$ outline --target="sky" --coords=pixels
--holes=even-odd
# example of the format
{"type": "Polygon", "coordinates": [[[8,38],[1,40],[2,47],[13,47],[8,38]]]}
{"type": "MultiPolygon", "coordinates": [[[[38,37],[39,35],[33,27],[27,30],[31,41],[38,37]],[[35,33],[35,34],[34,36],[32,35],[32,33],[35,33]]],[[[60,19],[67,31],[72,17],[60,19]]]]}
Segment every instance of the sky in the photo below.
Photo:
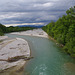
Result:
{"type": "Polygon", "coordinates": [[[10,26],[23,25],[45,25],[49,23],[49,22],[53,20],[54,21],[56,21],[59,17],[63,17],[61,16],[66,14],[66,10],[75,5],[75,0],[0,0],[0,23],[6,26],[10,26]]]}

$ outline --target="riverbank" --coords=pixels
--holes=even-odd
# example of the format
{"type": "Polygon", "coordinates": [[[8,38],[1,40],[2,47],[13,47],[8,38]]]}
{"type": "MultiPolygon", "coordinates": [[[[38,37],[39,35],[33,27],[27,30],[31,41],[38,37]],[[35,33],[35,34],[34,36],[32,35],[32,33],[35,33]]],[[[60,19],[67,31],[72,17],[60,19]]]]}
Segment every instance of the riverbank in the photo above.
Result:
{"type": "Polygon", "coordinates": [[[30,49],[27,41],[21,38],[14,38],[16,39],[5,40],[1,42],[0,43],[0,72],[2,72],[7,69],[14,67],[17,68],[14,70],[18,70],[23,67],[26,62],[23,58],[26,57],[26,58],[29,57],[30,57],[30,49]],[[15,59],[16,57],[16,60],[10,61],[8,61],[12,59],[13,57],[15,59]],[[17,59],[18,59],[18,60],[17,61],[17,59]],[[21,58],[21,57],[22,57],[22,58],[21,58]]]}
{"type": "Polygon", "coordinates": [[[64,45],[59,43],[53,38],[49,35],[49,39],[50,39],[56,43],[56,45],[62,48],[64,47],[64,45]]]}
{"type": "Polygon", "coordinates": [[[0,36],[0,41],[8,38],[8,36],[0,36]]]}
{"type": "MultiPolygon", "coordinates": [[[[7,69],[11,69],[13,70],[9,72],[11,73],[13,73],[11,72],[16,73],[16,71],[20,71],[18,70],[25,68],[23,66],[25,65],[26,61],[24,59],[20,59],[16,61],[12,62],[10,60],[14,58],[15,58],[19,57],[18,58],[22,57],[22,58],[26,57],[30,57],[30,49],[27,41],[21,38],[9,39],[9,37],[5,36],[1,36],[6,38],[1,38],[0,39],[1,40],[4,40],[0,42],[0,66],[1,64],[0,68],[0,72],[3,72],[7,70],[7,69]],[[4,39],[7,39],[5,40],[4,39]],[[8,62],[9,61],[11,62],[8,62]]],[[[10,34],[25,35],[34,36],[48,38],[48,36],[46,32],[45,32],[41,29],[33,29],[35,30],[30,30],[21,32],[17,32],[11,33],[10,34]]]]}
{"type": "Polygon", "coordinates": [[[30,30],[19,32],[14,32],[9,34],[13,34],[22,35],[34,36],[41,37],[48,38],[48,34],[44,31],[41,29],[32,29],[34,30],[30,30]]]}

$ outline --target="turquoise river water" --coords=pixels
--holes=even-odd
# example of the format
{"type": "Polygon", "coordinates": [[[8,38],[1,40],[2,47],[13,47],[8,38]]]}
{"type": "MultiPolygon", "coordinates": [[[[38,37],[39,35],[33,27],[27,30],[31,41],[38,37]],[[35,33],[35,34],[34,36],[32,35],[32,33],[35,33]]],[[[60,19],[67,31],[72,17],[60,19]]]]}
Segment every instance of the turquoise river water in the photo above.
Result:
{"type": "Polygon", "coordinates": [[[23,75],[75,75],[75,60],[65,53],[58,47],[57,47],[55,43],[49,39],[45,38],[36,37],[28,36],[24,36],[14,35],[6,34],[10,37],[14,37],[12,38],[17,37],[19,37],[27,40],[29,44],[31,51],[31,56],[35,57],[34,58],[28,61],[27,62],[25,66],[23,75]]]}

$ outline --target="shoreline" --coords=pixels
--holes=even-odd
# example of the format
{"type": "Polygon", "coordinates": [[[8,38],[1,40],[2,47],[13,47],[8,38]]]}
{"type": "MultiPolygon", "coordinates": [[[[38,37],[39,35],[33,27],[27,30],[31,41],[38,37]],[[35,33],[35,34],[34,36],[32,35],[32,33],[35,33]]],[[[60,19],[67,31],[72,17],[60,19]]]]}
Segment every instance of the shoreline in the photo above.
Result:
{"type": "Polygon", "coordinates": [[[8,36],[0,36],[0,41],[4,40],[8,38],[8,36]]]}
{"type": "MultiPolygon", "coordinates": [[[[11,50],[14,50],[14,53],[16,53],[16,51],[18,51],[18,49],[16,50],[16,48],[18,48],[20,44],[22,44],[23,41],[23,44],[25,43],[27,43],[28,46],[29,54],[27,57],[31,57],[31,50],[28,41],[25,40],[25,39],[19,38],[18,37],[14,39],[8,39],[10,37],[6,36],[7,37],[3,36],[3,37],[5,37],[4,39],[1,39],[1,40],[4,40],[2,42],[0,42],[0,59],[3,59],[5,60],[8,59],[9,57],[15,57],[15,55],[14,54],[13,55],[11,55],[7,53],[2,53],[1,51],[3,50],[6,50],[7,49],[7,52],[9,51],[10,54],[12,51],[11,50]],[[4,56],[4,54],[7,54],[8,56],[7,58],[5,58],[6,56],[4,56]],[[16,45],[16,42],[15,41],[17,41],[19,43],[16,45]],[[3,56],[3,58],[2,58],[1,53],[2,53],[3,56]],[[12,44],[13,46],[11,47],[12,44]],[[5,48],[3,49],[3,48],[5,48]],[[20,42],[19,42],[20,41],[20,42]],[[14,42],[14,43],[13,42],[14,42]],[[2,43],[2,44],[1,44],[2,43]],[[13,44],[12,43],[13,43],[13,44]]],[[[33,30],[23,31],[23,32],[13,32],[13,33],[9,33],[9,34],[15,34],[15,35],[28,35],[28,36],[44,37],[44,38],[48,38],[48,34],[41,29],[33,29],[33,30]]],[[[17,70],[20,70],[21,68],[24,68],[25,63],[27,63],[27,61],[21,59],[20,61],[17,61],[15,63],[12,63],[13,65],[8,66],[9,65],[9,63],[6,65],[6,67],[3,67],[3,70],[2,67],[0,67],[0,74],[2,72],[2,73],[6,73],[6,71],[10,70],[11,69],[13,70],[9,72],[10,73],[10,72],[14,72],[15,73],[17,70]],[[17,65],[17,63],[20,63],[17,65]],[[20,65],[21,64],[21,65],[20,65]],[[18,68],[18,69],[17,68],[18,68]],[[16,70],[17,69],[17,70],[16,70]]],[[[7,63],[6,61],[0,61],[0,65],[3,64],[3,62],[4,62],[4,64],[7,63]]],[[[23,45],[21,45],[21,49],[22,47],[25,47],[23,48],[23,51],[26,47],[23,46],[23,45]]],[[[23,54],[24,55],[28,53],[23,54]]],[[[16,55],[17,57],[18,55],[16,55]]],[[[6,51],[3,51],[6,52],[6,51]]],[[[20,55],[21,56],[21,55],[20,55]]],[[[19,74],[18,74],[19,75],[19,74]]],[[[20,75],[21,75],[21,74],[20,75]]]]}
{"type": "Polygon", "coordinates": [[[62,44],[58,43],[55,39],[50,36],[48,36],[49,38],[50,39],[55,42],[58,47],[63,48],[65,46],[62,44]]]}

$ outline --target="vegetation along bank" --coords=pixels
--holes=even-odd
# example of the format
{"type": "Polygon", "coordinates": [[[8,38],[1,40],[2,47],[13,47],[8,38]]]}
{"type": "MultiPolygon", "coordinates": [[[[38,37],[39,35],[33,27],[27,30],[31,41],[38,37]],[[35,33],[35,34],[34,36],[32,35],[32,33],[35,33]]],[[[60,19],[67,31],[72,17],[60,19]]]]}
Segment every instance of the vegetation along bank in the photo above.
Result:
{"type": "Polygon", "coordinates": [[[73,7],[72,7],[68,10],[66,11],[66,15],[64,15],[55,22],[52,21],[52,22],[42,28],[44,31],[48,33],[48,35],[55,39],[55,40],[61,44],[63,44],[64,47],[63,48],[65,51],[73,57],[75,57],[75,6],[73,7]]]}

